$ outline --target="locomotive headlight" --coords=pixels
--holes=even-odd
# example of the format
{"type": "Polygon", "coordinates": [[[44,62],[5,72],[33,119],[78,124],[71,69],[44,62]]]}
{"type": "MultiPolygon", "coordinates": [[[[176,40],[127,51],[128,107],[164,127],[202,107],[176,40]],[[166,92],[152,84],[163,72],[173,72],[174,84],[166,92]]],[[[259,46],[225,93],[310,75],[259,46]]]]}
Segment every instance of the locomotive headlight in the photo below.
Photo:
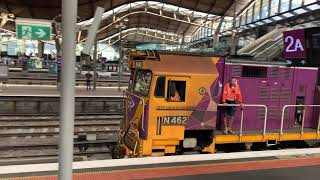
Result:
{"type": "Polygon", "coordinates": [[[141,61],[136,61],[135,64],[136,68],[142,68],[143,66],[143,62],[141,61]]]}
{"type": "Polygon", "coordinates": [[[186,148],[195,148],[197,145],[197,139],[195,138],[185,138],[183,141],[183,147],[186,148]]]}

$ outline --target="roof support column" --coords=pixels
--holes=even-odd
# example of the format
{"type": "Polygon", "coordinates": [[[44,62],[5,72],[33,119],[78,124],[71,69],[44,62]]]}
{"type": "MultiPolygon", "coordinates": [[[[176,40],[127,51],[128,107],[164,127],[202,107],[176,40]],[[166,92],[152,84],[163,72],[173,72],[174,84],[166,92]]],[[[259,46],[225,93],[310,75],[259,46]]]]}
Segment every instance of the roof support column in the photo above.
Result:
{"type": "Polygon", "coordinates": [[[234,13],[233,24],[232,33],[231,37],[230,50],[230,55],[236,55],[237,53],[237,47],[238,41],[238,37],[236,37],[237,30],[236,27],[236,4],[234,4],[234,10],[233,15],[234,13]]]}
{"type": "Polygon", "coordinates": [[[54,26],[53,31],[55,35],[54,37],[55,45],[57,53],[56,55],[57,57],[61,57],[61,44],[60,39],[61,35],[60,37],[61,33],[61,23],[58,23],[56,20],[57,17],[59,17],[61,16],[56,16],[54,19],[53,17],[54,26]]]}
{"type": "Polygon", "coordinates": [[[214,38],[214,44],[220,43],[219,42],[219,34],[222,26],[223,20],[224,22],[224,17],[226,16],[222,16],[220,19],[219,23],[215,31],[214,38]]]}
{"type": "Polygon", "coordinates": [[[183,46],[185,43],[185,34],[181,34],[180,37],[179,44],[179,48],[181,52],[183,46]]]}
{"type": "Polygon", "coordinates": [[[41,58],[43,57],[44,53],[44,42],[40,41],[38,41],[38,57],[41,58]]]}
{"type": "Polygon", "coordinates": [[[93,90],[96,91],[97,81],[97,75],[98,77],[97,70],[97,38],[95,38],[94,46],[93,61],[93,90]]]}
{"type": "Polygon", "coordinates": [[[61,44],[59,39],[60,38],[56,36],[54,39],[55,43],[55,48],[56,46],[57,55],[56,53],[57,58],[60,57],[61,57],[61,44]]]}

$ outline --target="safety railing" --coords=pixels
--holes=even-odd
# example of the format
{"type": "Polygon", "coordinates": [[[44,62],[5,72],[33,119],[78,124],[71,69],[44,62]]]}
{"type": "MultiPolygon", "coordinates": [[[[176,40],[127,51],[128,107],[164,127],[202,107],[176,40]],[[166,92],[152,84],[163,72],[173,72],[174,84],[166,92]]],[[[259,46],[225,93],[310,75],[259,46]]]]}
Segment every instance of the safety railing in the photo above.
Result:
{"type": "Polygon", "coordinates": [[[142,101],[142,109],[141,124],[142,124],[141,127],[143,131],[145,131],[144,126],[144,112],[145,102],[143,98],[139,96],[127,91],[127,94],[129,94],[138,98],[139,98],[140,102],[139,101],[140,105],[142,101]]]}
{"type": "MultiPolygon", "coordinates": [[[[305,115],[306,107],[320,107],[320,105],[286,105],[284,106],[283,106],[282,110],[281,125],[280,130],[280,134],[283,135],[284,118],[285,114],[285,109],[289,107],[304,107],[303,112],[302,120],[301,125],[301,134],[305,133],[304,132],[304,127],[305,115]]],[[[319,112],[319,116],[317,128],[317,134],[319,134],[320,132],[320,114],[319,112]]]]}
{"type": "MultiPolygon", "coordinates": [[[[267,119],[268,109],[266,105],[254,104],[243,104],[243,107],[263,107],[265,110],[264,118],[264,122],[263,135],[267,134],[266,133],[267,123],[267,119]]],[[[241,112],[240,128],[239,135],[240,136],[244,135],[243,134],[243,125],[244,117],[243,119],[244,115],[244,108],[241,112]]],[[[240,104],[218,104],[218,106],[225,107],[229,106],[236,107],[240,106],[240,104]]]]}

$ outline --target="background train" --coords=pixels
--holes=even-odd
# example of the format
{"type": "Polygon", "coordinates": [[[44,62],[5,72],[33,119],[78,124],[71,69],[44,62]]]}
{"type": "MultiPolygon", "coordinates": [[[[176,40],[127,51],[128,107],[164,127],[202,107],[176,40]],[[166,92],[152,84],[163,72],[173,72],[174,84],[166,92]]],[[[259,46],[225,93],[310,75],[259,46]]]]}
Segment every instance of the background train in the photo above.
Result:
{"type": "MultiPolygon", "coordinates": [[[[126,94],[125,119],[121,124],[120,136],[120,145],[114,149],[114,158],[121,158],[124,154],[134,156],[145,156],[157,154],[163,155],[176,153],[188,149],[211,153],[215,152],[215,145],[233,143],[252,143],[256,142],[275,143],[282,141],[307,140],[319,140],[320,101],[319,70],[320,59],[319,52],[319,28],[302,29],[306,39],[299,39],[302,46],[298,51],[304,50],[305,56],[296,52],[297,57],[286,58],[286,51],[282,57],[286,60],[280,58],[276,61],[257,61],[249,57],[240,56],[220,57],[211,55],[148,51],[140,52],[134,52],[131,57],[130,66],[132,73],[129,88],[126,94]],[[240,84],[245,106],[244,111],[236,111],[234,127],[237,133],[233,135],[222,135],[224,110],[220,105],[223,85],[233,77],[237,77],[240,84]],[[176,91],[179,92],[179,100],[170,99],[176,91]]],[[[284,36],[285,46],[287,42],[284,36]]]]}

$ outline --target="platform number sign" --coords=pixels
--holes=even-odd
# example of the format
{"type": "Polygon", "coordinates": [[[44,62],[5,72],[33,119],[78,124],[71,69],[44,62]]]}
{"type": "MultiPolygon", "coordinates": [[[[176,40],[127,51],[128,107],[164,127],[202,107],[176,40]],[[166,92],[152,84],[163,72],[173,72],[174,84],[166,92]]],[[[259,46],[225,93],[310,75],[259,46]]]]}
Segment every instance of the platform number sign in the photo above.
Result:
{"type": "Polygon", "coordinates": [[[284,32],[284,56],[286,59],[297,58],[306,58],[306,54],[305,37],[304,33],[305,35],[304,29],[300,29],[296,30],[288,31],[284,32]]]}

